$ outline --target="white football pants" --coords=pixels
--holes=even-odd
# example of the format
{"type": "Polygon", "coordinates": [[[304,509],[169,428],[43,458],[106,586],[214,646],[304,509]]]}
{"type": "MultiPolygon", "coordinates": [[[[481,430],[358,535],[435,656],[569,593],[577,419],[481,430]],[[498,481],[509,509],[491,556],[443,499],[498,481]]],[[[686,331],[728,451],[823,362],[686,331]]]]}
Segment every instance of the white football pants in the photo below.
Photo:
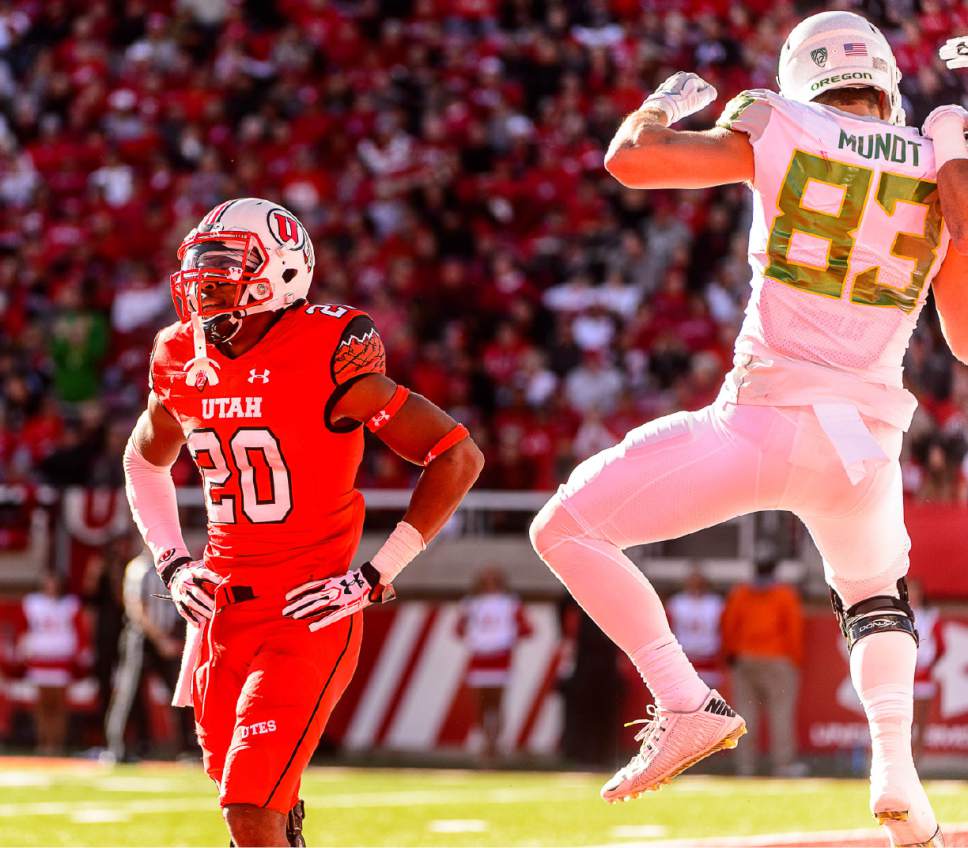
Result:
{"type": "Polygon", "coordinates": [[[542,530],[558,509],[564,509],[588,541],[599,540],[621,548],[671,539],[759,510],[789,510],[802,519],[822,555],[826,579],[848,606],[876,594],[892,593],[895,581],[907,572],[910,543],[903,520],[902,487],[899,457],[903,432],[889,425],[869,418],[863,421],[888,458],[854,485],[812,408],[739,405],[720,400],[700,411],[677,413],[648,423],[629,432],[621,443],[581,463],[540,513],[531,534],[540,553],[554,538],[541,539],[542,530]]]}

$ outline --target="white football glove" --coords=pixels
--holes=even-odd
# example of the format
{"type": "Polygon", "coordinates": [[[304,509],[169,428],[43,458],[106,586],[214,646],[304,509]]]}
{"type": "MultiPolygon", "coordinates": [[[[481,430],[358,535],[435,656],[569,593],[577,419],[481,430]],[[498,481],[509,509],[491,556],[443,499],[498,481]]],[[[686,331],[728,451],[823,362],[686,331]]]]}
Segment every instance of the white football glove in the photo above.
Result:
{"type": "Polygon", "coordinates": [[[695,73],[679,71],[668,78],[642,103],[642,108],[649,106],[660,108],[668,117],[668,124],[671,125],[681,119],[701,110],[716,100],[718,93],[714,86],[708,83],[695,73]]]}
{"type": "Polygon", "coordinates": [[[945,62],[946,66],[950,69],[955,69],[968,67],[968,36],[960,36],[951,38],[940,47],[938,53],[940,59],[945,62]]]}
{"type": "Polygon", "coordinates": [[[968,110],[959,105],[950,104],[937,107],[930,113],[923,124],[922,135],[933,140],[938,129],[950,122],[959,126],[963,133],[968,123],[968,110]]]}
{"type": "Polygon", "coordinates": [[[175,604],[178,611],[185,620],[198,625],[211,618],[215,609],[215,600],[214,595],[217,585],[222,581],[222,577],[204,566],[203,560],[187,562],[176,569],[169,580],[169,588],[172,600],[175,604]]]}
{"type": "Polygon", "coordinates": [[[283,616],[308,622],[310,631],[315,631],[334,623],[372,604],[390,601],[395,597],[394,587],[380,583],[380,574],[371,563],[366,562],[358,569],[352,569],[343,576],[308,582],[288,592],[284,598],[290,602],[282,611],[283,616]]]}

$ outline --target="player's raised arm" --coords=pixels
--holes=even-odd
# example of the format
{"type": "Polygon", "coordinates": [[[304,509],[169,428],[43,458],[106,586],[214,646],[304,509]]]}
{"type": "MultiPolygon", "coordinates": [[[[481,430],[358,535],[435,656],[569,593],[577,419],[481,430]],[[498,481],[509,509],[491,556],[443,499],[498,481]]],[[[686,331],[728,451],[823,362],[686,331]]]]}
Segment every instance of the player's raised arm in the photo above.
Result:
{"type": "MultiPolygon", "coordinates": [[[[922,133],[933,141],[934,146],[939,190],[943,216],[951,234],[952,244],[960,253],[968,253],[968,156],[968,148],[965,141],[965,131],[968,124],[968,112],[959,105],[944,105],[933,110],[925,121],[922,133]]],[[[949,70],[968,68],[968,34],[948,39],[939,49],[938,54],[949,70]]]]}
{"type": "Polygon", "coordinates": [[[190,622],[197,624],[211,616],[214,609],[213,588],[220,578],[199,562],[193,562],[182,535],[177,507],[176,491],[170,471],[185,441],[181,427],[151,391],[147,408],[139,418],[129,439],[123,457],[127,496],[133,518],[151,554],[158,574],[169,589],[180,614],[190,622]]]}
{"type": "Polygon", "coordinates": [[[332,420],[348,419],[363,423],[397,454],[425,469],[417,483],[405,515],[372,560],[343,577],[309,582],[289,592],[283,614],[307,621],[311,630],[322,628],[373,603],[393,598],[392,581],[425,547],[452,515],[479,475],[484,463],[482,454],[464,427],[427,399],[404,388],[382,374],[372,373],[357,380],[342,396],[333,409],[332,420]]]}
{"type": "Polygon", "coordinates": [[[676,121],[702,109],[714,101],[717,95],[716,89],[694,73],[678,72],[665,81],[636,111],[627,116],[612,140],[605,158],[605,168],[622,184],[631,188],[699,188],[752,180],[754,173],[753,151],[747,135],[720,127],[702,132],[677,131],[668,128],[676,121]]]}
{"type": "Polygon", "coordinates": [[[958,105],[944,105],[933,110],[925,121],[922,133],[933,141],[939,192],[943,217],[949,229],[953,246],[961,253],[968,253],[968,146],[965,139],[965,131],[968,124],[968,111],[958,105]]]}
{"type": "Polygon", "coordinates": [[[932,289],[939,314],[942,332],[950,349],[956,358],[968,365],[968,298],[965,286],[968,281],[968,257],[960,252],[949,250],[936,276],[932,282],[932,289]]]}

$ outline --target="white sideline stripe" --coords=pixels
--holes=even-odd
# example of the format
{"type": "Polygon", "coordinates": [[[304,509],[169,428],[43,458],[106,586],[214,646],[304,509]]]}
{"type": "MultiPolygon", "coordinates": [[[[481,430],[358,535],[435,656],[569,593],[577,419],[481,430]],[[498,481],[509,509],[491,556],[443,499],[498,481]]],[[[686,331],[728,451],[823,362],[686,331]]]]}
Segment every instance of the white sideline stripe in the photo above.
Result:
{"type": "Polygon", "coordinates": [[[610,834],[615,838],[623,839],[638,838],[652,838],[664,836],[668,830],[667,826],[657,825],[622,825],[613,827],[610,834]]]}
{"type": "MultiPolygon", "coordinates": [[[[378,792],[323,796],[309,801],[310,809],[400,806],[435,806],[459,804],[507,804],[545,802],[558,802],[571,799],[561,786],[552,789],[518,789],[496,788],[484,791],[471,786],[460,790],[419,790],[390,793],[378,792]]],[[[216,809],[217,801],[214,793],[208,798],[194,796],[160,799],[125,799],[111,802],[111,809],[120,812],[165,812],[190,809],[216,809]]],[[[12,817],[28,815],[69,815],[76,811],[91,809],[89,800],[72,802],[33,802],[9,804],[0,804],[0,817],[12,817]]],[[[572,797],[588,795],[585,788],[575,787],[572,797]]]]}
{"type": "Polygon", "coordinates": [[[525,746],[529,752],[547,753],[555,751],[560,741],[564,724],[564,699],[558,691],[552,689],[545,698],[534,726],[525,746]]]}
{"type": "Polygon", "coordinates": [[[482,833],[487,831],[489,825],[486,821],[479,819],[441,819],[431,821],[428,826],[430,831],[436,833],[482,833]]]}
{"type": "Polygon", "coordinates": [[[178,781],[172,779],[149,777],[139,777],[133,780],[127,776],[117,775],[94,780],[94,787],[101,791],[130,793],[134,792],[147,794],[152,793],[168,793],[177,794],[182,787],[178,781]]]}
{"type": "Polygon", "coordinates": [[[449,711],[462,678],[465,666],[466,649],[456,635],[456,623],[459,613],[458,604],[448,603],[441,605],[424,647],[417,660],[417,666],[400,702],[386,738],[387,746],[399,750],[422,750],[434,748],[441,728],[449,711]]]}
{"type": "Polygon", "coordinates": [[[70,818],[74,823],[85,824],[115,823],[130,820],[131,814],[127,812],[114,809],[100,808],[86,808],[74,811],[70,814],[70,818]]]}
{"type": "Polygon", "coordinates": [[[347,748],[353,750],[370,748],[376,743],[375,737],[388,708],[390,700],[401,676],[404,672],[414,643],[428,613],[427,604],[423,602],[413,602],[400,606],[378,656],[377,661],[359,701],[346,735],[344,743],[347,748]]]}
{"type": "Polygon", "coordinates": [[[35,787],[47,787],[52,785],[53,779],[41,772],[27,771],[21,771],[0,772],[0,787],[20,788],[35,787]]]}
{"type": "MultiPolygon", "coordinates": [[[[504,750],[514,750],[517,738],[544,681],[544,674],[560,641],[556,613],[551,604],[528,606],[526,612],[533,626],[533,634],[528,638],[522,639],[514,650],[509,685],[504,697],[504,726],[500,743],[504,750]]],[[[525,739],[524,746],[529,750],[534,750],[525,739]]]]}

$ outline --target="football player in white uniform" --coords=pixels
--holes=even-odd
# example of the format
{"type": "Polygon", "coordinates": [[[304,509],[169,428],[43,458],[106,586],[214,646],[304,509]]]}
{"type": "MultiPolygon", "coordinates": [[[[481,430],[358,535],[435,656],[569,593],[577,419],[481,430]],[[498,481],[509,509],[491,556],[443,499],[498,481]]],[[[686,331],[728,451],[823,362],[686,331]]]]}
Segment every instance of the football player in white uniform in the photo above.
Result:
{"type": "Polygon", "coordinates": [[[760,509],[788,509],[802,518],[822,555],[836,615],[849,647],[852,680],[865,709],[872,735],[871,808],[896,845],[941,845],[940,830],[911,758],[912,693],[917,636],[904,582],[910,545],[903,518],[899,451],[917,402],[902,386],[902,359],[931,283],[953,275],[940,269],[950,243],[938,200],[932,144],[903,122],[895,58],[884,36],[864,18],[844,11],[811,16],[791,31],[779,58],[780,93],[746,90],[729,103],[714,129],[703,132],[673,131],[668,125],[711,104],[717,92],[695,74],[677,72],[622,123],[606,155],[606,169],[630,188],[695,188],[745,181],[753,191],[753,223],[748,241],[753,291],[735,348],[734,365],[716,402],[699,412],[674,414],[630,431],[622,443],[582,463],[537,516],[530,531],[534,548],[594,620],[632,659],[656,700],[637,738],[642,748],[601,790],[608,801],[625,800],[658,787],[714,751],[735,746],[746,724],[695,672],[671,632],[659,597],[622,549],[675,537],[760,509]]]}

